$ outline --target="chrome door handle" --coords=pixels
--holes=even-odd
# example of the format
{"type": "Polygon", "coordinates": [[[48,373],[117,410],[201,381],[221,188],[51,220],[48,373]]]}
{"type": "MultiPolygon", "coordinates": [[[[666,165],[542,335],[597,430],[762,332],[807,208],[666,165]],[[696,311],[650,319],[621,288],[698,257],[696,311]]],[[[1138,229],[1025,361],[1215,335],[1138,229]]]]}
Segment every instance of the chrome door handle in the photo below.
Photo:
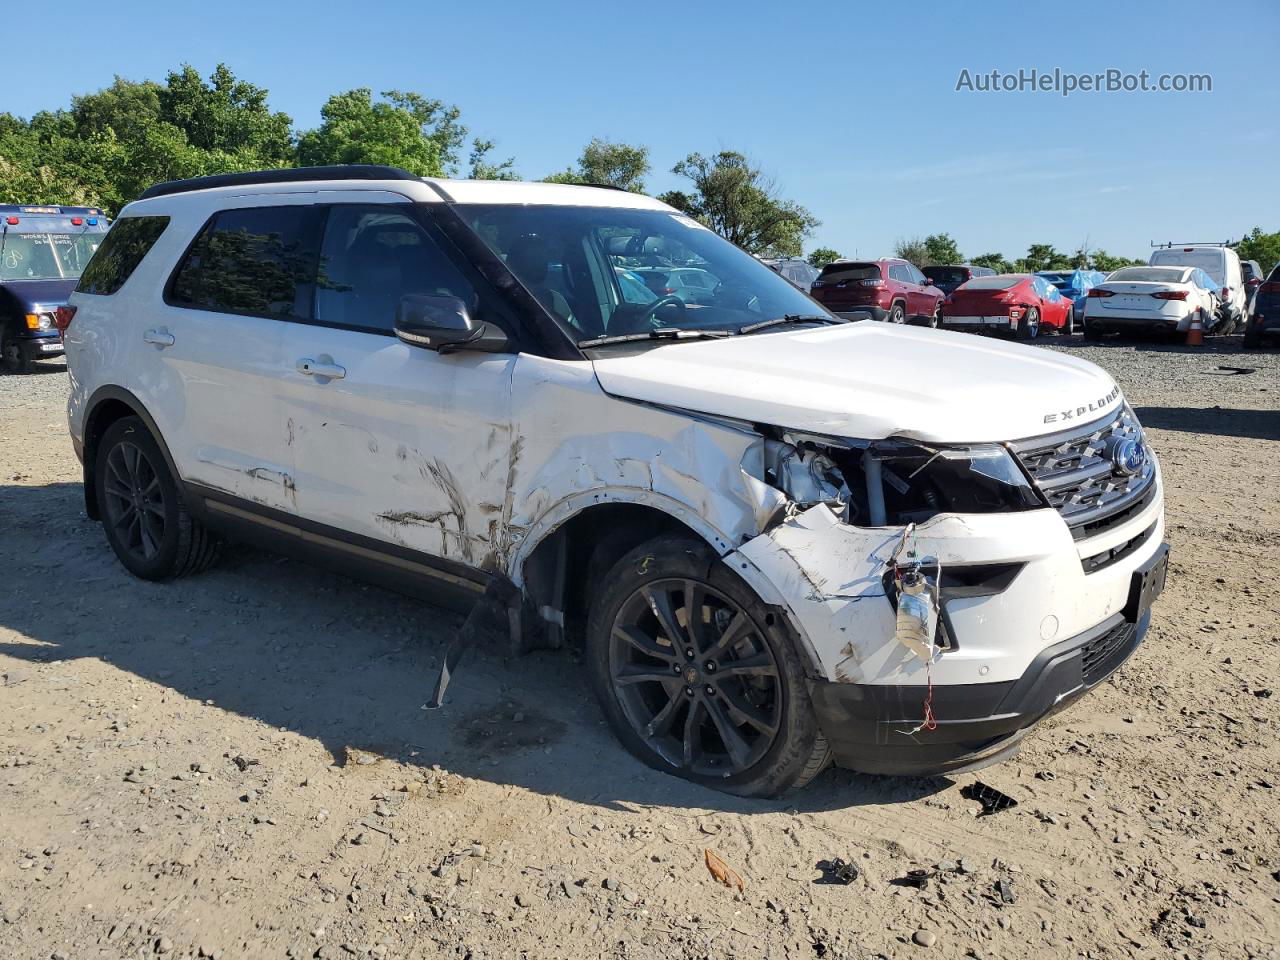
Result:
{"type": "Polygon", "coordinates": [[[296,366],[297,371],[303,375],[317,377],[324,381],[344,378],[346,373],[345,368],[332,362],[332,358],[322,354],[318,359],[302,358],[297,361],[296,366]]]}
{"type": "Polygon", "coordinates": [[[161,347],[166,347],[174,345],[175,341],[175,337],[163,328],[159,329],[149,329],[143,335],[144,341],[161,347]]]}

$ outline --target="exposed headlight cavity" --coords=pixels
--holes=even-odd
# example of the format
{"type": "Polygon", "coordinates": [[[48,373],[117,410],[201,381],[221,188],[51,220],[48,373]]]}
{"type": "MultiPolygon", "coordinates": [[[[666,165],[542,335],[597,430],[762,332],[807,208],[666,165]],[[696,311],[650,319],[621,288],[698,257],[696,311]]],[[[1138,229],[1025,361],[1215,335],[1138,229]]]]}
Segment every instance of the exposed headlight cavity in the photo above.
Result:
{"type": "Polygon", "coordinates": [[[998,444],[941,447],[892,438],[878,441],[844,440],[783,432],[778,438],[765,441],[765,479],[801,509],[825,502],[844,522],[861,526],[899,525],[922,522],[939,513],[998,513],[1034,509],[1046,506],[1010,453],[998,444]]]}

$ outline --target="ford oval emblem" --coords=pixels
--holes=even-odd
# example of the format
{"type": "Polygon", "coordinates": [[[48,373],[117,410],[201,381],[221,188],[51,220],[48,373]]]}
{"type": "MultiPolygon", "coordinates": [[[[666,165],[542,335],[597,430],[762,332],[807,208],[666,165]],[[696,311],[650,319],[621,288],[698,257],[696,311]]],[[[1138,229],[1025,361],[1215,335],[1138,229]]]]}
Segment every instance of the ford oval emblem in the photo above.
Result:
{"type": "Polygon", "coordinates": [[[1141,442],[1133,439],[1125,438],[1117,441],[1112,445],[1110,453],[1113,466],[1116,471],[1127,476],[1133,476],[1139,473],[1145,465],[1147,460],[1146,450],[1141,442]]]}

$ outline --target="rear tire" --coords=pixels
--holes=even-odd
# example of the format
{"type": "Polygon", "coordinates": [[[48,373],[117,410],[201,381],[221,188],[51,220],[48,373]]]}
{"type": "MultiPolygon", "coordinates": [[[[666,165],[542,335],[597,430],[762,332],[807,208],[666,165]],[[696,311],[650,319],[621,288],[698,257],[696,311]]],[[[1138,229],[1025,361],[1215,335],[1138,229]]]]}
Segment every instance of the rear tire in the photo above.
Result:
{"type": "Polygon", "coordinates": [[[901,324],[905,323],[905,309],[901,303],[894,303],[891,308],[888,318],[888,322],[895,324],[901,324]]]}
{"type": "Polygon", "coordinates": [[[127,416],[110,424],[98,444],[95,467],[97,507],[108,542],[122,564],[139,578],[158,582],[204,571],[215,562],[220,551],[220,540],[189,514],[174,476],[170,473],[160,447],[141,419],[127,416]]]}
{"type": "Polygon", "coordinates": [[[704,544],[688,536],[664,535],[632,549],[612,566],[591,604],[586,641],[586,655],[593,689],[616,736],[631,753],[652,768],[734,795],[774,797],[804,786],[826,766],[831,756],[811,705],[802,662],[777,615],[704,544]]]}
{"type": "Polygon", "coordinates": [[[1101,340],[1103,335],[1099,329],[1094,325],[1090,324],[1086,319],[1083,324],[1083,329],[1082,333],[1083,337],[1086,341],[1096,342],[1101,340]]]}
{"type": "Polygon", "coordinates": [[[1033,307],[1024,312],[1017,329],[1017,338],[1022,341],[1031,341],[1038,337],[1040,330],[1040,314],[1037,308],[1033,307]]]}

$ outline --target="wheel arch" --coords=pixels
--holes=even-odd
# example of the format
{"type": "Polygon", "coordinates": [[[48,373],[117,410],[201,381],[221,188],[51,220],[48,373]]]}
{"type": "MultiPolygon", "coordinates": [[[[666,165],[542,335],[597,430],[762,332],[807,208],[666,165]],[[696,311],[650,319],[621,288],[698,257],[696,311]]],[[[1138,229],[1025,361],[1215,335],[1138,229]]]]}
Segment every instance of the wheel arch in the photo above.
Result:
{"type": "Polygon", "coordinates": [[[553,508],[526,534],[507,571],[551,636],[551,646],[559,646],[569,639],[579,639],[585,624],[593,583],[630,549],[659,535],[677,533],[707,544],[720,557],[733,550],[733,544],[695,512],[674,499],[648,491],[597,491],[568,498],[553,508]]]}
{"type": "Polygon", "coordinates": [[[154,419],[140,400],[127,389],[114,385],[106,385],[95,391],[87,405],[83,433],[83,479],[85,510],[90,519],[99,520],[96,492],[96,466],[98,442],[111,424],[125,417],[135,416],[142,420],[159,447],[171,476],[178,480],[180,476],[172,456],[154,419]]]}

